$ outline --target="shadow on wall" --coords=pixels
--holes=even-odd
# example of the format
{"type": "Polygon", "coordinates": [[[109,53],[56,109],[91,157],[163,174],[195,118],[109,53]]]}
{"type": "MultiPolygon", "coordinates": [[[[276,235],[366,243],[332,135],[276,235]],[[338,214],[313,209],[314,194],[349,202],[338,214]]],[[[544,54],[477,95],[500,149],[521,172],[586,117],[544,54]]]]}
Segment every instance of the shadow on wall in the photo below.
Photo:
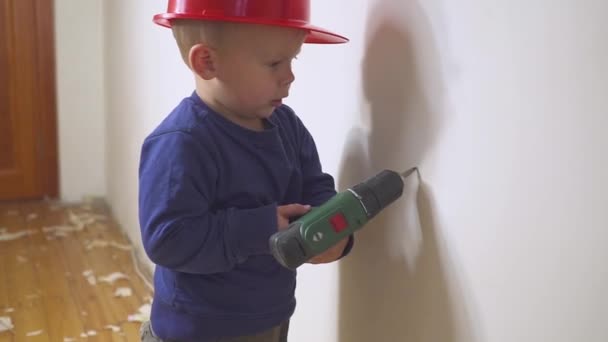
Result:
{"type": "MultiPolygon", "coordinates": [[[[462,316],[456,319],[451,296],[457,296],[449,291],[445,270],[446,261],[442,259],[442,248],[437,236],[432,196],[428,187],[421,183],[417,192],[407,194],[378,216],[364,229],[357,233],[355,247],[350,255],[340,262],[339,342],[400,341],[425,342],[445,342],[458,341],[457,330],[462,334],[462,316]]],[[[405,14],[406,18],[398,18],[387,2],[380,1],[370,15],[367,29],[368,43],[363,64],[364,95],[369,104],[370,117],[362,119],[369,122],[370,130],[354,129],[350,132],[339,177],[339,188],[344,189],[374,174],[382,169],[404,170],[421,162],[439,134],[440,112],[431,107],[441,100],[443,85],[438,72],[440,66],[430,26],[423,11],[415,1],[409,1],[397,12],[405,14]]]]}

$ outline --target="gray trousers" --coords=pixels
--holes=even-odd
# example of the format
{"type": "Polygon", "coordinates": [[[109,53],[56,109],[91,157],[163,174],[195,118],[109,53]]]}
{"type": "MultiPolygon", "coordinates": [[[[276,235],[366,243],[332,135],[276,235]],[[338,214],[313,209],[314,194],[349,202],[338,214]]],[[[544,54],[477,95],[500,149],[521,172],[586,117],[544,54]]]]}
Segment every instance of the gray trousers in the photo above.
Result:
{"type": "MultiPolygon", "coordinates": [[[[226,338],[220,338],[212,342],[287,342],[287,338],[289,326],[289,321],[287,321],[278,326],[255,335],[226,338]]],[[[155,335],[149,321],[142,323],[140,330],[141,342],[179,342],[177,341],[166,341],[162,340],[155,335]]]]}

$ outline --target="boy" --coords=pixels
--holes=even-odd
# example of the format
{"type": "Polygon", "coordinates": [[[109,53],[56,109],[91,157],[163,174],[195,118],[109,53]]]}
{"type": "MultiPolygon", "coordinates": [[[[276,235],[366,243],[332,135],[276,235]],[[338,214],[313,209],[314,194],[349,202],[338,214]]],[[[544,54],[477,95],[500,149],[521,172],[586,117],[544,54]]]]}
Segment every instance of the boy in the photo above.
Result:
{"type": "MultiPolygon", "coordinates": [[[[141,155],[139,212],[142,238],[146,252],[155,265],[155,293],[150,322],[143,323],[141,331],[143,341],[256,341],[273,342],[286,341],[289,319],[295,308],[296,273],[279,265],[270,254],[268,240],[272,234],[287,227],[290,220],[323,203],[335,194],[333,178],[322,171],[314,141],[300,120],[290,108],[282,104],[294,79],[291,64],[304,42],[339,43],[346,39],[308,24],[308,0],[197,0],[169,0],[169,12],[155,17],[155,22],[172,29],[184,61],[195,76],[195,90],[191,96],[183,100],[144,142],[141,155]]],[[[317,264],[332,262],[347,254],[352,246],[351,236],[308,262],[317,264]]]]}

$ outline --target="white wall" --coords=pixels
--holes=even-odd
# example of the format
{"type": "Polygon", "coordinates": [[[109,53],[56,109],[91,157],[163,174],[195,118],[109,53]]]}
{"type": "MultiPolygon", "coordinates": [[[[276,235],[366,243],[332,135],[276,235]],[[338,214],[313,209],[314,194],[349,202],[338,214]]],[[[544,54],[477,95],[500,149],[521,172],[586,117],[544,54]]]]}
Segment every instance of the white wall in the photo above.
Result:
{"type": "Polygon", "coordinates": [[[107,104],[107,118],[106,147],[108,151],[106,169],[108,177],[108,199],[114,214],[138,249],[140,257],[151,265],[144,253],[139,233],[138,209],[138,173],[140,149],[145,136],[149,134],[183,97],[189,96],[193,89],[191,76],[179,57],[170,31],[152,24],[152,15],[167,8],[163,2],[106,0],[104,4],[105,20],[105,71],[108,76],[106,84],[107,104]]]}
{"type": "MultiPolygon", "coordinates": [[[[418,164],[423,180],[419,192],[409,192],[359,234],[355,252],[338,265],[304,266],[299,273],[298,308],[291,325],[290,341],[348,342],[391,341],[477,341],[481,342],[542,341],[607,341],[608,329],[603,321],[608,315],[608,248],[608,215],[604,209],[608,201],[608,155],[602,152],[608,138],[602,131],[607,123],[608,101],[604,97],[608,88],[607,1],[517,1],[495,0],[453,2],[440,1],[355,0],[345,1],[314,1],[313,21],[351,37],[351,43],[341,46],[306,46],[296,65],[297,79],[289,101],[315,136],[325,169],[336,176],[341,189],[384,168],[404,169],[418,164]]],[[[137,213],[137,171],[140,143],[181,98],[192,91],[191,78],[179,58],[169,31],[151,24],[151,15],[164,10],[165,2],[106,0],[107,146],[108,198],[116,215],[132,239],[139,244],[137,213]]]]}
{"type": "Polygon", "coordinates": [[[106,196],[105,153],[105,105],[102,43],[103,39],[102,0],[55,0],[55,22],[57,74],[59,146],[60,196],[63,200],[70,201],[80,200],[84,196],[106,196]]]}

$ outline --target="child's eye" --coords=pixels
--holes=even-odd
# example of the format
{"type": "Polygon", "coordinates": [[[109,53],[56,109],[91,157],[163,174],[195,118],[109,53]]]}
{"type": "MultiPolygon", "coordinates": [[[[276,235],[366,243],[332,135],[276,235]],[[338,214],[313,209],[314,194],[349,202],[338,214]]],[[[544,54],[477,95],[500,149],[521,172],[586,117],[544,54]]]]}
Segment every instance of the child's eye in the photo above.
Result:
{"type": "MultiPolygon", "coordinates": [[[[268,64],[269,67],[275,68],[282,64],[282,63],[286,61],[280,60],[279,61],[275,61],[268,64]]],[[[293,59],[293,60],[297,60],[298,58],[298,56],[294,56],[293,59]]]]}

